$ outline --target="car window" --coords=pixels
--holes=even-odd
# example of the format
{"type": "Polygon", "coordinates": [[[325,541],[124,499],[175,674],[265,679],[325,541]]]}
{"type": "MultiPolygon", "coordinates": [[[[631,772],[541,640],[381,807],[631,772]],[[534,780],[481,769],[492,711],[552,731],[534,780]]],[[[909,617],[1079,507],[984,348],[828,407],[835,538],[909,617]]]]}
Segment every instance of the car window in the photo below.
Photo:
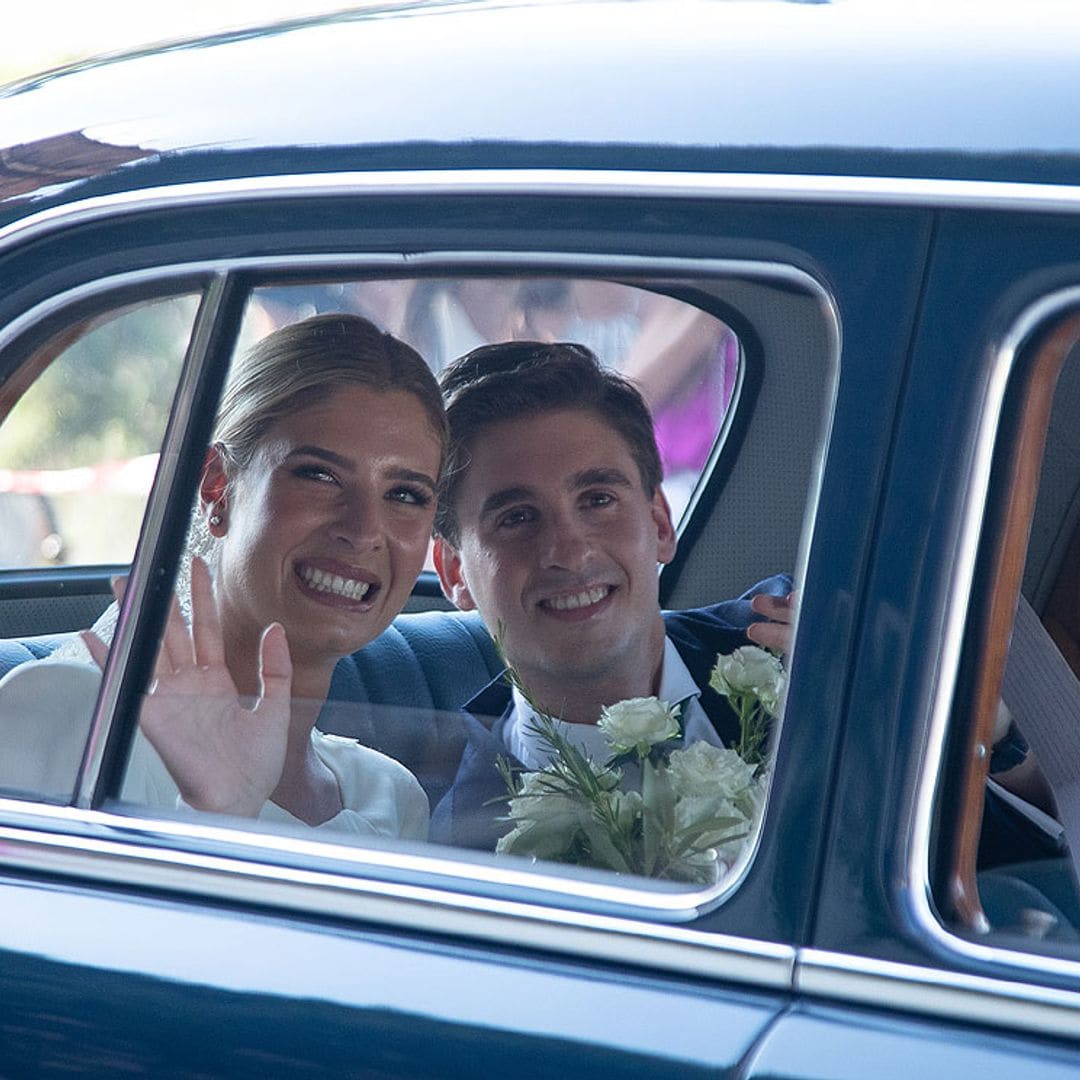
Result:
{"type": "MultiPolygon", "coordinates": [[[[111,605],[88,640],[69,638],[46,662],[15,673],[18,697],[0,682],[0,710],[13,714],[33,698],[53,713],[24,743],[49,769],[32,781],[8,777],[5,790],[61,802],[82,800],[144,822],[241,828],[250,842],[269,836],[330,845],[340,858],[389,846],[436,854],[447,874],[472,883],[478,862],[524,878],[543,871],[545,893],[579,905],[613,882],[630,881],[658,906],[712,904],[735,888],[759,841],[788,686],[785,660],[796,610],[789,601],[805,550],[835,368],[835,332],[815,284],[793,270],[777,287],[771,266],[761,278],[703,279],[667,278],[634,285],[587,277],[325,277],[236,275],[236,326],[204,327],[184,378],[204,396],[186,401],[203,434],[175,429],[161,448],[169,397],[154,387],[160,420],[156,440],[125,435],[108,454],[129,461],[198,461],[172,479],[170,527],[142,551],[121,606],[111,605]],[[440,377],[463,351],[492,344],[566,349],[626,378],[658,457],[658,488],[652,492],[632,434],[574,396],[562,404],[559,430],[509,428],[490,446],[489,465],[527,470],[496,483],[503,568],[482,586],[464,538],[437,519],[444,555],[432,562],[430,541],[440,485],[440,377]],[[510,552],[569,518],[592,537],[589,559],[532,598],[559,627],[551,646],[570,640],[583,609],[610,607],[610,646],[589,643],[587,655],[655,658],[603,715],[574,726],[568,700],[540,700],[542,671],[516,650],[526,630],[504,616],[530,569],[510,552]],[[421,567],[438,569],[452,609],[399,616],[421,567]],[[692,513],[696,529],[730,552],[729,589],[695,542],[679,553],[676,523],[692,513]],[[753,591],[784,630],[770,651],[747,642],[753,591]],[[683,558],[680,609],[660,616],[657,569],[683,558]],[[374,383],[338,377],[374,348],[386,361],[374,383]],[[63,754],[40,751],[59,714],[67,718],[63,754]],[[758,326],[750,348],[731,328],[739,317],[758,326]],[[167,581],[178,599],[171,615],[162,604],[167,581]],[[513,735],[500,714],[517,699],[513,735]],[[99,730],[85,742],[98,694],[99,730]]],[[[177,334],[167,382],[171,397],[184,349],[177,300],[150,305],[177,334]]],[[[464,459],[477,470],[481,443],[473,440],[464,459]]],[[[187,337],[197,305],[184,299],[187,337]]],[[[133,536],[150,486],[141,486],[133,536]]]]}
{"type": "Polygon", "coordinates": [[[0,567],[23,568],[62,564],[70,566],[130,562],[135,545],[195,311],[196,299],[189,296],[143,303],[98,315],[60,333],[25,364],[18,380],[33,379],[12,402],[0,428],[0,567]]]}
{"type": "Polygon", "coordinates": [[[1080,363],[1075,315],[1056,315],[1053,335],[1017,353],[1008,400],[1024,434],[1002,433],[994,464],[995,493],[1005,501],[993,526],[984,529],[977,576],[985,597],[973,605],[972,621],[986,628],[980,644],[971,626],[962,685],[971,691],[956,710],[938,838],[940,903],[952,926],[993,946],[1080,957],[1080,892],[1069,838],[1080,825],[1080,807],[1074,807],[1073,778],[1080,767],[1080,748],[1073,733],[1080,694],[1076,608],[1080,547],[1076,427],[1080,363]]]}

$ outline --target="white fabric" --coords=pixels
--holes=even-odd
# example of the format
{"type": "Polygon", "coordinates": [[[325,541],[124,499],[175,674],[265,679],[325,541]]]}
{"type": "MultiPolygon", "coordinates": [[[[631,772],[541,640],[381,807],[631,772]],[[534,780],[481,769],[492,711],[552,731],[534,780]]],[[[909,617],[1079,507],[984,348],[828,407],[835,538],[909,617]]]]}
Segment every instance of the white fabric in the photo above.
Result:
{"type": "Polygon", "coordinates": [[[72,797],[79,766],[86,744],[100,680],[99,669],[82,663],[50,661],[19,664],[0,679],[0,787],[39,798],[69,801],[72,797]]]}
{"type": "MultiPolygon", "coordinates": [[[[700,703],[700,691],[673,642],[665,636],[665,648],[657,697],[669,704],[683,703],[680,717],[686,743],[703,741],[720,748],[723,744],[700,703]]],[[[535,770],[543,767],[552,759],[550,751],[532,728],[537,715],[515,687],[512,694],[513,706],[503,732],[504,743],[510,753],[528,769],[535,770]]],[[[556,729],[570,744],[583,752],[593,761],[603,763],[612,755],[603,735],[595,724],[569,723],[555,719],[556,729]]]]}
{"type": "MultiPolygon", "coordinates": [[[[51,659],[19,665],[0,680],[0,786],[43,797],[70,799],[86,740],[100,681],[100,672],[94,665],[51,659]]],[[[315,828],[383,838],[426,839],[429,811],[427,798],[415,777],[402,764],[350,739],[312,731],[314,752],[336,777],[345,809],[315,828]]],[[[153,807],[183,807],[178,790],[162,761],[141,731],[137,731],[120,798],[153,807]]],[[[304,824],[269,800],[258,815],[259,821],[296,825],[304,824]]]]}

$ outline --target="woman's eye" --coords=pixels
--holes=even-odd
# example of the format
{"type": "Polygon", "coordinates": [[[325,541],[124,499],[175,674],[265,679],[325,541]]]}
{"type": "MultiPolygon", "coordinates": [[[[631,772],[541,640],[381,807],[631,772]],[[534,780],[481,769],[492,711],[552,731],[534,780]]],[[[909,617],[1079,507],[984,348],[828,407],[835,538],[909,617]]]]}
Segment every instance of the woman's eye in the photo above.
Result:
{"type": "Polygon", "coordinates": [[[424,507],[428,506],[432,501],[432,495],[422,488],[405,487],[397,487],[388,492],[387,496],[388,500],[408,505],[414,505],[424,507]]]}
{"type": "Polygon", "coordinates": [[[299,466],[295,471],[295,475],[303,479],[309,479],[325,483],[335,483],[337,478],[330,470],[323,466],[315,465],[299,466]]]}

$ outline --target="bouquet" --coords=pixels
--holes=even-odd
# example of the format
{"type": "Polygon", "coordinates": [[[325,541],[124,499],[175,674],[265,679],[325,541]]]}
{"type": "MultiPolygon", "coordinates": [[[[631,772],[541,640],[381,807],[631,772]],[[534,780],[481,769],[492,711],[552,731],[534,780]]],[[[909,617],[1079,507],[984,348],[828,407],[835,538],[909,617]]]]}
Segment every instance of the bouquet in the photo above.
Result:
{"type": "MultiPolygon", "coordinates": [[[[542,770],[515,772],[503,758],[498,764],[507,788],[509,832],[500,839],[496,851],[626,873],[706,885],[714,883],[734,863],[761,810],[766,777],[764,755],[770,720],[777,715],[785,688],[785,674],[777,657],[753,645],[719,657],[709,684],[727,699],[739,718],[741,735],[736,748],[720,748],[704,742],[681,746],[680,709],[654,697],[629,699],[604,708],[599,723],[611,753],[607,761],[597,763],[562,737],[555,722],[529,701],[538,716],[533,727],[552,756],[542,770]]],[[[507,674],[528,700],[528,694],[511,668],[507,674]]]]}

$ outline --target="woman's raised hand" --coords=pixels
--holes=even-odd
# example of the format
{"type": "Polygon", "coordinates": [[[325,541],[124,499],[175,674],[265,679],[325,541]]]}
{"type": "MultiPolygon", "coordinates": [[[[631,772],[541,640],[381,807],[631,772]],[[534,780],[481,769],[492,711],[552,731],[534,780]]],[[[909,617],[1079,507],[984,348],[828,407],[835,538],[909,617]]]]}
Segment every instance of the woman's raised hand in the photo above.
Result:
{"type": "MultiPolygon", "coordinates": [[[[155,678],[141,710],[139,724],[176,783],[184,802],[195,809],[254,818],[279,783],[285,760],[290,716],[292,668],[285,631],[279,623],[270,624],[262,634],[258,656],[259,693],[252,707],[247,708],[226,665],[224,640],[208,569],[203,559],[191,560],[191,627],[187,626],[173,597],[155,670],[155,678]]],[[[103,665],[106,652],[102,643],[91,634],[83,637],[97,662],[103,665]]]]}

